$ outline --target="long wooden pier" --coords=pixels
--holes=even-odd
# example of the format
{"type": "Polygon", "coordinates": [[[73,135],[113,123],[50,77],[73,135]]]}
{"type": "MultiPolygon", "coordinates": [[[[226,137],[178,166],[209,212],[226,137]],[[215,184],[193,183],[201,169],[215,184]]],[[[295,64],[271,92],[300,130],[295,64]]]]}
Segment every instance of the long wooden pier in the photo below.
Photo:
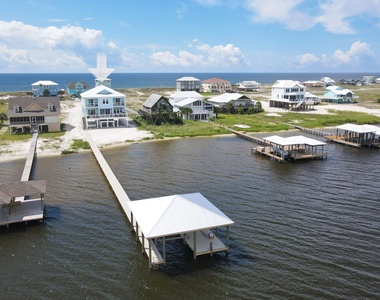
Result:
{"type": "Polygon", "coordinates": [[[155,246],[154,243],[150,243],[148,239],[145,238],[141,231],[141,229],[139,230],[135,220],[132,220],[130,208],[129,208],[128,204],[131,200],[110,167],[95,143],[91,136],[90,131],[84,131],[84,136],[88,142],[94,155],[106,178],[111,187],[115,194],[124,212],[132,226],[132,231],[137,227],[136,234],[136,241],[139,240],[142,246],[142,252],[145,252],[148,257],[150,261],[150,265],[155,265],[161,264],[165,262],[158,250],[155,246]]]}
{"type": "Polygon", "coordinates": [[[31,144],[27,157],[23,172],[21,177],[21,181],[28,181],[30,178],[31,173],[34,160],[36,152],[37,143],[38,137],[38,132],[34,132],[32,135],[32,139],[31,144]]]}

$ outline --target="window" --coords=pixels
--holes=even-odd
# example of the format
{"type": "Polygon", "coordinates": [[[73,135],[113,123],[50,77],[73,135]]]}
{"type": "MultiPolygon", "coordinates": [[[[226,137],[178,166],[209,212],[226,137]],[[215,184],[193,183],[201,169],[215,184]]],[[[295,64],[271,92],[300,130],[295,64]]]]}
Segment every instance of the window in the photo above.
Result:
{"type": "Polygon", "coordinates": [[[103,104],[108,104],[108,99],[103,99],[103,104]]]}
{"type": "Polygon", "coordinates": [[[18,105],[14,105],[14,110],[17,114],[20,110],[20,106],[18,105]]]}

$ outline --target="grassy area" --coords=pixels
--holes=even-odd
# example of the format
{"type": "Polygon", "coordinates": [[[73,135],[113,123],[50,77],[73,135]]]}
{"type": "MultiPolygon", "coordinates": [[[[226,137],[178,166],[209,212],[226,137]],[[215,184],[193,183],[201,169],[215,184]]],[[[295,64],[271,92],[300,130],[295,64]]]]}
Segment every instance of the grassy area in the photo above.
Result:
{"type": "Polygon", "coordinates": [[[291,129],[285,123],[308,128],[320,128],[330,126],[335,126],[347,123],[364,124],[380,124],[380,117],[379,117],[365,113],[358,112],[329,110],[330,114],[306,114],[289,112],[277,113],[278,116],[268,116],[264,113],[249,115],[219,115],[216,121],[217,123],[239,130],[249,132],[271,132],[291,129]],[[241,128],[234,126],[238,124],[242,124],[250,127],[248,128],[241,128]]]}
{"type": "Polygon", "coordinates": [[[221,127],[216,125],[211,122],[202,122],[198,121],[184,120],[184,125],[171,125],[167,124],[158,126],[148,125],[143,122],[139,124],[139,129],[144,130],[150,131],[154,134],[155,138],[176,137],[184,137],[205,136],[209,136],[229,133],[229,131],[221,127]]]}

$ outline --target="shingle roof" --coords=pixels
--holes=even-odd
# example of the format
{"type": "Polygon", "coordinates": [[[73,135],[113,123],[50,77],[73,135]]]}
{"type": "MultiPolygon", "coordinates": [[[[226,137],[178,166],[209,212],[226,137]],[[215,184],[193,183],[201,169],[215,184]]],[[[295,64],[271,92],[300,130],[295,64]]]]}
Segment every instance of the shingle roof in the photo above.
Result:
{"type": "Polygon", "coordinates": [[[203,80],[202,83],[230,83],[230,81],[217,78],[209,78],[211,79],[203,80]]]}
{"type": "Polygon", "coordinates": [[[10,98],[8,102],[8,117],[17,117],[22,115],[23,116],[29,116],[38,114],[46,116],[54,116],[59,115],[60,111],[60,97],[21,97],[19,98],[10,98]],[[14,112],[14,106],[19,106],[19,112],[14,112]],[[51,112],[49,109],[49,104],[53,105],[53,109],[51,112]]]}
{"type": "MultiPolygon", "coordinates": [[[[150,108],[151,108],[164,96],[157,94],[151,94],[148,98],[143,104],[143,107],[150,108]]],[[[166,99],[168,100],[167,97],[166,99]]]]}
{"type": "Polygon", "coordinates": [[[0,183],[0,203],[5,204],[9,203],[13,197],[30,196],[34,195],[46,194],[46,180],[35,180],[33,181],[16,181],[4,183],[0,183]]]}

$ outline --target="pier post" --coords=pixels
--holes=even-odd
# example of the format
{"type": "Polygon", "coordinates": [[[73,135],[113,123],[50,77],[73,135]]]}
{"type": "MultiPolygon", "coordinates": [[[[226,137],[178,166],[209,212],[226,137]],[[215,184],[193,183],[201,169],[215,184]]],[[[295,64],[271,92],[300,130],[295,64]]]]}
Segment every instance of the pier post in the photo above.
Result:
{"type": "Polygon", "coordinates": [[[197,257],[196,253],[197,249],[196,248],[196,231],[194,231],[193,234],[194,250],[194,260],[196,260],[196,255],[197,257]]]}
{"type": "Polygon", "coordinates": [[[226,252],[228,256],[229,248],[229,226],[227,226],[227,229],[226,232],[227,230],[226,235],[226,245],[227,249],[226,252]]]}

